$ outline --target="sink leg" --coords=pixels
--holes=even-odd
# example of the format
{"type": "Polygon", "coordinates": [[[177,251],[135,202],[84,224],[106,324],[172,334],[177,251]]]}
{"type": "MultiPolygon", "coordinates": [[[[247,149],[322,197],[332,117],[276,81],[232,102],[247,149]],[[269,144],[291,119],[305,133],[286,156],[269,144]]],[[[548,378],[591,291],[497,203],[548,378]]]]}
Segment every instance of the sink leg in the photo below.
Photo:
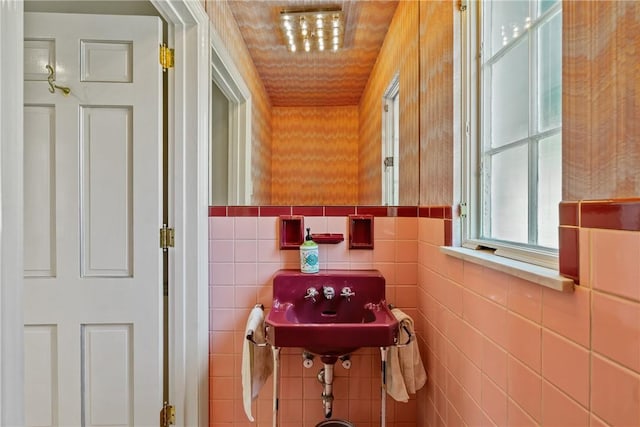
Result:
{"type": "Polygon", "coordinates": [[[382,427],[386,427],[386,379],[387,359],[388,347],[380,347],[381,355],[381,384],[382,382],[381,391],[381,402],[380,425],[382,427]]]}
{"type": "Polygon", "coordinates": [[[278,423],[279,395],[279,374],[280,352],[280,347],[272,346],[273,362],[273,411],[272,426],[277,427],[278,423]]]}

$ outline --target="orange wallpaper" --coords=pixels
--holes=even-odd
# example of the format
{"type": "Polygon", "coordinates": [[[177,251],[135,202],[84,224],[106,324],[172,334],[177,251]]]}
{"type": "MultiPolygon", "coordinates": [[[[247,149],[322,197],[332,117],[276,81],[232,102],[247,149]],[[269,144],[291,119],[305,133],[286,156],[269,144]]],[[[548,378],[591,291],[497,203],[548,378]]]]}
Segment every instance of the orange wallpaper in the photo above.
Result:
{"type": "Polygon", "coordinates": [[[227,48],[230,55],[234,60],[252,94],[252,175],[253,191],[252,204],[271,204],[271,103],[246,46],[239,29],[226,0],[205,1],[206,11],[213,25],[213,30],[217,32],[227,48]]]}
{"type": "Polygon", "coordinates": [[[358,134],[358,107],[273,107],[272,112],[272,204],[324,205],[333,204],[357,204],[357,174],[358,160],[357,156],[358,134]]]}
{"type": "Polygon", "coordinates": [[[393,0],[360,1],[346,0],[285,0],[279,1],[231,0],[229,5],[238,23],[266,89],[274,106],[340,106],[357,104],[386,33],[386,29],[395,11],[397,2],[393,0]],[[337,52],[289,52],[283,41],[278,18],[280,10],[309,7],[311,3],[319,7],[337,7],[344,11],[345,18],[345,48],[337,52]],[[357,43],[358,49],[350,48],[357,43]]]}
{"type": "MultiPolygon", "coordinates": [[[[640,160],[640,131],[635,117],[639,115],[640,82],[636,77],[639,73],[640,33],[639,4],[635,2],[563,2],[563,199],[570,200],[632,197],[640,194],[640,178],[636,166],[640,160]]],[[[401,76],[401,93],[419,94],[419,105],[414,107],[412,98],[401,95],[403,114],[401,142],[403,151],[400,162],[402,204],[445,205],[453,203],[454,89],[453,70],[454,44],[453,36],[456,2],[446,1],[413,2],[401,1],[360,102],[360,126],[358,158],[358,204],[378,204],[380,195],[380,119],[381,97],[393,73],[399,69],[401,76]],[[417,58],[416,49],[420,51],[418,68],[409,58],[417,58]],[[411,142],[419,137],[419,149],[411,142]],[[419,68],[419,80],[412,76],[419,68]],[[419,33],[419,43],[413,40],[419,33]],[[402,90],[407,83],[410,90],[402,90]]],[[[214,28],[220,34],[243,73],[253,93],[253,162],[254,204],[266,204],[271,202],[271,130],[271,104],[225,0],[205,2],[214,28]]]]}
{"type": "Polygon", "coordinates": [[[640,60],[640,3],[621,1],[608,2],[592,1],[578,2],[564,1],[563,9],[563,200],[571,200],[637,197],[640,193],[640,174],[637,169],[640,162],[640,126],[637,119],[640,115],[640,60]]]}
{"type": "Polygon", "coordinates": [[[402,1],[398,5],[392,22],[360,102],[359,167],[358,177],[359,187],[359,204],[381,204],[381,165],[382,97],[395,73],[399,72],[400,93],[400,205],[418,205],[419,156],[418,147],[419,122],[418,37],[418,16],[419,2],[409,1],[402,1]]]}
{"type": "Polygon", "coordinates": [[[454,89],[453,50],[454,46],[453,37],[454,16],[457,16],[457,2],[447,1],[420,2],[420,178],[420,205],[451,205],[453,201],[453,142],[454,120],[453,99],[454,89]]]}

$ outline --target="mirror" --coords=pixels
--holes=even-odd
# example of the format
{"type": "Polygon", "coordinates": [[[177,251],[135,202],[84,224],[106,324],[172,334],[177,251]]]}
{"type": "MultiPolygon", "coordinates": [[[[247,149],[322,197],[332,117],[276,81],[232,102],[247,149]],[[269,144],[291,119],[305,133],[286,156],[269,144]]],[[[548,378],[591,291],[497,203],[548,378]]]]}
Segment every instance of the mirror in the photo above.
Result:
{"type": "Polygon", "coordinates": [[[418,2],[381,1],[377,2],[340,2],[344,16],[344,48],[337,52],[290,52],[282,41],[278,18],[283,5],[270,1],[227,1],[251,57],[242,46],[224,42],[217,37],[228,29],[215,28],[212,37],[212,51],[210,177],[210,205],[417,205],[419,197],[419,88],[418,55],[419,49],[418,2]],[[246,112],[240,115],[235,111],[244,104],[246,112]]]}

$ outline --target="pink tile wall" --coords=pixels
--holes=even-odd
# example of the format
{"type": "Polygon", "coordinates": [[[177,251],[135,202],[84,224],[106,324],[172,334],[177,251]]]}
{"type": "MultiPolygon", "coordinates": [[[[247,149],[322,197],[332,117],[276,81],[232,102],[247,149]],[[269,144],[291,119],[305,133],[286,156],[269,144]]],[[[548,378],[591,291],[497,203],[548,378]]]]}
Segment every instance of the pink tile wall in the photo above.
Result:
{"type": "Polygon", "coordinates": [[[418,426],[482,425],[535,426],[640,426],[640,279],[637,259],[640,252],[640,232],[581,228],[579,234],[580,272],[581,283],[572,294],[559,293],[495,271],[439,254],[438,246],[443,244],[442,219],[418,218],[418,313],[416,321],[422,333],[419,338],[429,377],[428,386],[417,394],[418,426]]]}
{"type": "MultiPolygon", "coordinates": [[[[271,426],[272,408],[272,381],[266,384],[252,409],[258,424],[250,423],[244,413],[242,404],[241,371],[241,359],[246,319],[251,308],[257,303],[263,303],[268,311],[271,301],[271,282],[274,272],[282,268],[299,268],[299,252],[294,250],[279,250],[278,217],[209,217],[210,374],[210,427],[271,426]]],[[[379,269],[385,277],[387,284],[387,300],[402,309],[415,318],[418,304],[417,269],[418,252],[418,219],[414,217],[375,217],[375,250],[348,250],[348,217],[305,217],[305,227],[311,227],[314,233],[343,233],[346,240],[338,244],[319,245],[320,268],[379,269]]],[[[375,349],[361,349],[352,355],[352,368],[346,371],[337,363],[334,384],[334,417],[348,419],[359,427],[379,426],[380,402],[380,354],[375,349]]],[[[318,359],[312,369],[303,369],[300,349],[283,349],[281,366],[280,427],[313,426],[324,419],[320,395],[321,387],[316,378],[321,363],[318,359]]],[[[415,398],[406,403],[397,403],[387,398],[387,427],[415,427],[419,408],[415,398]]],[[[473,371],[473,365],[465,359],[464,365],[481,386],[479,372],[473,371]]]]}
{"type": "MultiPolygon", "coordinates": [[[[349,251],[346,243],[320,246],[321,268],[378,268],[387,278],[387,298],[414,316],[429,377],[428,386],[406,405],[388,400],[388,426],[395,427],[471,424],[573,426],[640,425],[640,312],[640,298],[637,263],[629,262],[629,254],[640,253],[640,232],[581,228],[579,233],[581,285],[571,294],[562,294],[495,271],[443,255],[438,248],[444,241],[443,219],[429,218],[375,217],[375,251],[349,251]]],[[[244,323],[250,308],[256,303],[270,304],[272,274],[280,268],[297,268],[298,251],[279,251],[277,243],[277,217],[210,217],[210,426],[248,426],[241,402],[240,365],[244,323]]],[[[378,351],[366,349],[354,353],[352,370],[336,369],[335,416],[349,419],[360,427],[378,425],[380,380],[378,351]]],[[[311,426],[323,419],[319,385],[315,377],[318,368],[302,369],[299,351],[285,349],[283,353],[283,382],[281,394],[281,426],[311,426]]],[[[347,217],[306,217],[307,224],[316,232],[347,232],[347,217]]],[[[253,408],[260,425],[271,425],[271,387],[268,383],[253,408]]]]}

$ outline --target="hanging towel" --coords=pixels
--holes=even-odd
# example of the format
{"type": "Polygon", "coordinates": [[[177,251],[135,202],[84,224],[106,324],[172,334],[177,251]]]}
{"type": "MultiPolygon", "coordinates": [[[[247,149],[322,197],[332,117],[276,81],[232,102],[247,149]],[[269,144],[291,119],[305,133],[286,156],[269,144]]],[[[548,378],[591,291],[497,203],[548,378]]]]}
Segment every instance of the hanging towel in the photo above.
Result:
{"type": "MultiPolygon", "coordinates": [[[[403,347],[394,346],[389,349],[388,354],[388,362],[386,382],[387,393],[394,399],[402,402],[407,402],[409,398],[409,393],[414,394],[426,383],[427,375],[422,363],[417,343],[415,337],[409,344],[403,347]]],[[[398,309],[394,308],[392,312],[400,324],[398,339],[399,344],[406,343],[409,339],[409,335],[405,329],[405,326],[410,333],[414,335],[414,323],[410,316],[398,309]]]]}
{"type": "Polygon", "coordinates": [[[243,392],[243,404],[246,415],[251,422],[255,421],[251,411],[252,401],[256,399],[260,390],[272,372],[273,368],[273,363],[272,354],[270,346],[259,347],[250,341],[246,337],[251,334],[256,343],[265,343],[264,324],[264,311],[259,305],[252,309],[248,318],[245,330],[245,337],[243,346],[242,365],[241,371],[243,392]]]}

